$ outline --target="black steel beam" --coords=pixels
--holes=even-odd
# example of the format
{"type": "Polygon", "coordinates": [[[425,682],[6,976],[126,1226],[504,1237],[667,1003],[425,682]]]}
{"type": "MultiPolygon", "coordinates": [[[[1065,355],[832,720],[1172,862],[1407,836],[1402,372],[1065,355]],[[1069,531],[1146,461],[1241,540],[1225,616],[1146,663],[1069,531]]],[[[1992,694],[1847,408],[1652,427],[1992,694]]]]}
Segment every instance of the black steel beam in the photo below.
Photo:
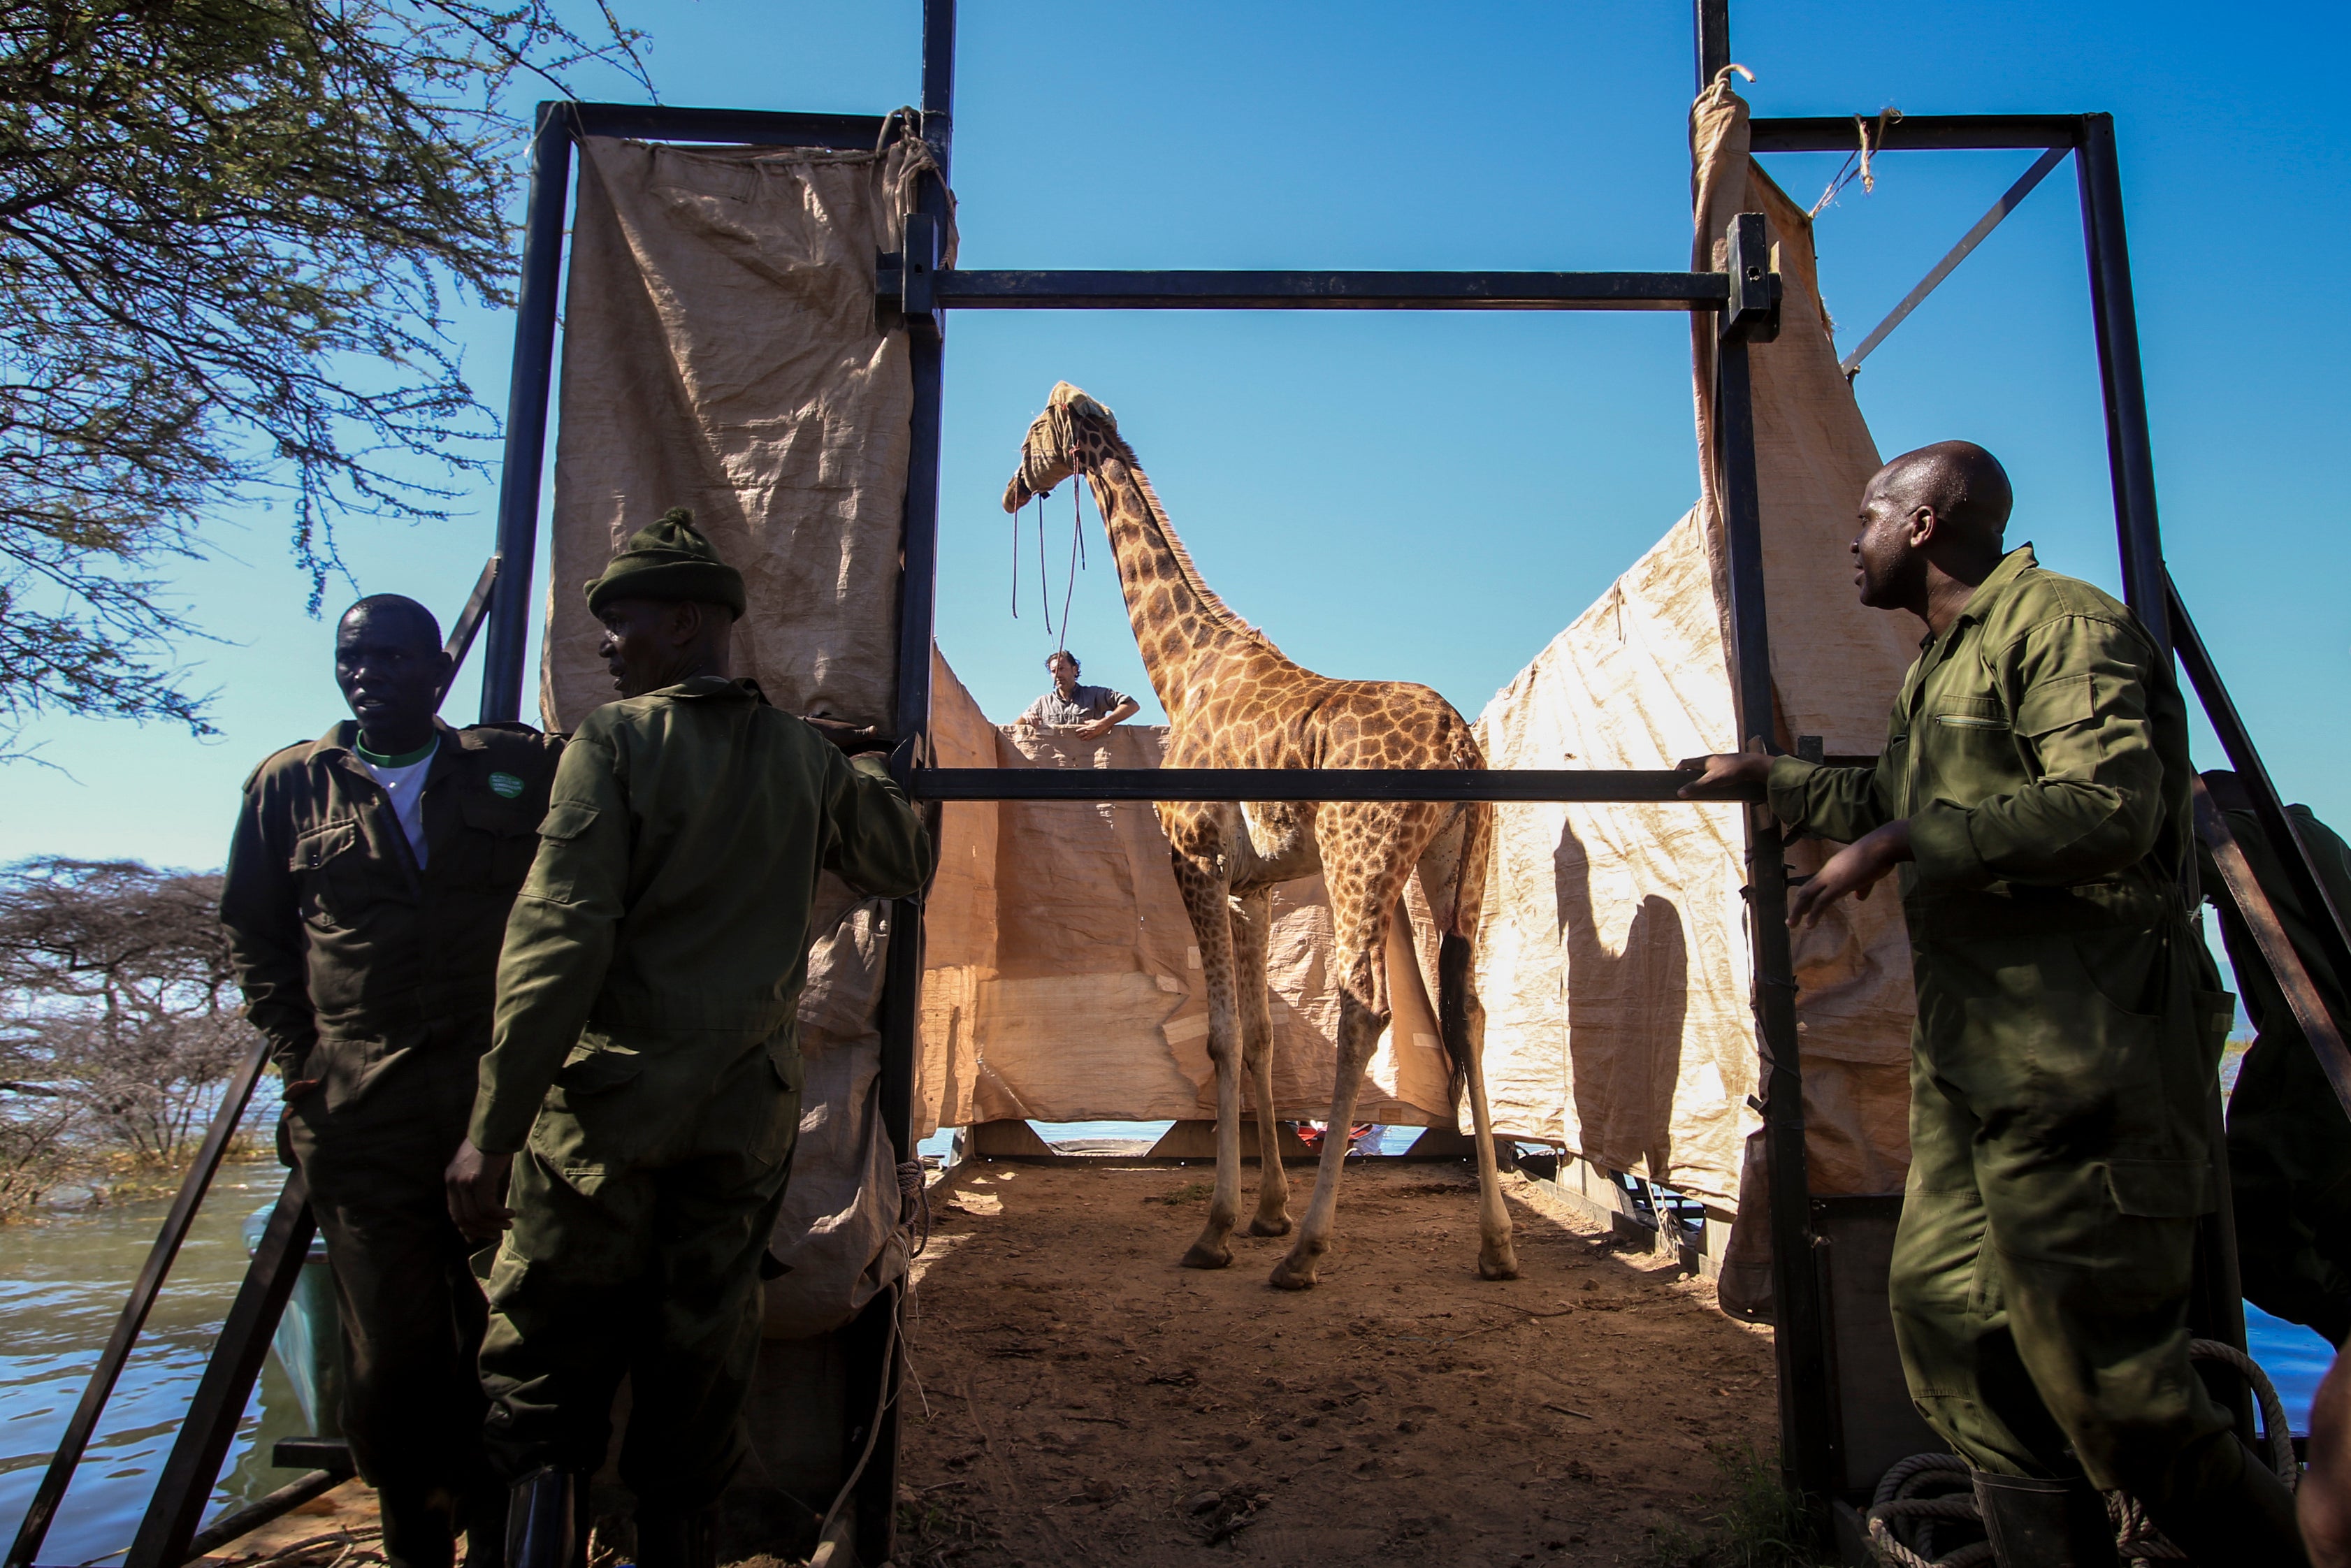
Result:
{"type": "Polygon", "coordinates": [[[2116,515],[2126,599],[2161,648],[2170,649],[2165,571],[2161,551],[2151,446],[2112,116],[2094,113],[2082,117],[2083,134],[2076,160],[2110,458],[2110,481],[2116,515]]]}
{"type": "Polygon", "coordinates": [[[1718,74],[1731,63],[1729,0],[1694,0],[1693,31],[1696,66],[1696,92],[1702,94],[1710,88],[1718,74]]]}
{"type": "MultiPolygon", "coordinates": [[[[937,561],[938,497],[943,407],[944,340],[938,318],[907,318],[914,392],[906,492],[902,513],[902,576],[899,605],[896,723],[901,776],[927,758],[937,561]]],[[[849,1406],[855,1411],[864,1386],[878,1391],[872,1417],[879,1428],[869,1435],[853,1416],[843,1434],[844,1458],[852,1463],[871,1438],[871,1458],[858,1479],[855,1504],[857,1557],[871,1563],[894,1559],[901,1429],[897,1402],[904,1371],[894,1319],[904,1285],[895,1281],[868,1304],[852,1344],[849,1406]],[[876,1346],[871,1330],[878,1312],[885,1330],[876,1346]]],[[[900,1165],[916,1160],[911,1121],[919,1041],[925,933],[924,901],[920,895],[892,903],[880,1024],[882,1045],[876,1095],[886,1134],[900,1165]]],[[[957,0],[925,0],[919,130],[940,171],[916,191],[916,215],[932,221],[909,226],[933,246],[952,220],[950,182],[957,0]]]]}
{"type": "MultiPolygon", "coordinates": [[[[2078,115],[1952,115],[1949,116],[1907,116],[1887,125],[1878,147],[1880,151],[2043,148],[2077,145],[2083,117],[2078,115]]],[[[1858,147],[1858,136],[1854,116],[1759,119],[1750,120],[1750,150],[1755,152],[1848,152],[1858,147]]],[[[1863,116],[1876,125],[1876,110],[1863,116]]]]}
{"type": "MultiPolygon", "coordinates": [[[[1786,915],[1787,883],[1781,833],[1768,808],[1751,805],[1746,812],[1748,925],[1752,957],[1755,1016],[1761,1064],[1774,1291],[1775,1350],[1779,1372],[1782,1467],[1789,1486],[1805,1496],[1824,1500],[1843,1473],[1838,1425],[1830,1393],[1827,1320],[1814,1253],[1794,973],[1786,915]]],[[[1719,340],[1715,382],[1716,463],[1728,565],[1729,623],[1739,737],[1776,741],[1747,336],[1731,330],[1719,340]]],[[[1742,213],[1734,219],[1729,249],[1731,268],[1769,253],[1762,216],[1742,213]]]]}
{"type": "Polygon", "coordinates": [[[1069,800],[1303,801],[1383,800],[1678,803],[1677,791],[1692,776],[1669,770],[1114,768],[923,768],[912,775],[911,794],[925,800],[1069,800]]]}
{"type": "Polygon", "coordinates": [[[290,1174],[204,1367],[125,1561],[125,1568],[182,1568],[230,1445],[271,1343],[271,1337],[307,1259],[315,1227],[299,1170],[290,1174]]]}
{"type": "Polygon", "coordinates": [[[251,1504],[225,1515],[193,1537],[186,1550],[190,1563],[213,1553],[350,1479],[353,1472],[347,1469],[332,1470],[314,1469],[275,1490],[251,1504]]]}
{"type": "Polygon", "coordinates": [[[130,1293],[125,1305],[56,1448],[5,1559],[6,1568],[31,1568],[99,1421],[238,1126],[268,1060],[268,1046],[257,1041],[226,1085],[214,1120],[130,1293]]]}
{"type": "MultiPolygon", "coordinates": [[[[1719,273],[1652,272],[1124,271],[948,270],[938,271],[930,285],[938,306],[962,308],[1337,309],[1417,308],[1464,309],[1720,310],[1729,291],[1719,273]]],[[[892,268],[883,274],[883,293],[895,294],[898,274],[892,268]]]]}
{"type": "Polygon", "coordinates": [[[572,106],[579,134],[707,144],[815,147],[849,151],[872,151],[883,131],[884,118],[873,116],[754,111],[736,110],[611,103],[579,103],[572,106]]]}
{"type": "Polygon", "coordinates": [[[499,563],[488,611],[480,717],[483,722],[511,722],[520,717],[538,522],[572,153],[570,106],[561,101],[538,104],[532,152],[514,350],[500,485],[495,552],[499,563]]]}

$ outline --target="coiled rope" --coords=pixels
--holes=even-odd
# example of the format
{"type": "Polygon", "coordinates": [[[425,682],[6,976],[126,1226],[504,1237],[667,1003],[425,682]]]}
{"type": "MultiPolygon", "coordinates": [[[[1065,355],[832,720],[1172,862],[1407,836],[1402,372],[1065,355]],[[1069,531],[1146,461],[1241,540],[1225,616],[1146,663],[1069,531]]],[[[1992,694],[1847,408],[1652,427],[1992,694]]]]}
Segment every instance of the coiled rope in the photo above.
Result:
{"type": "MultiPolygon", "coordinates": [[[[1949,1453],[1926,1453],[1900,1460],[1879,1479],[1867,1516],[1868,1540],[1876,1557],[1890,1568],[1979,1568],[1994,1561],[1990,1542],[1973,1541],[1940,1557],[1934,1556],[1938,1524],[1981,1523],[1967,1461],[1949,1453]]],[[[2190,1359],[2226,1364],[2244,1378],[2255,1396],[2270,1463],[2291,1491],[2301,1475],[2286,1411],[2270,1379],[2249,1356],[2220,1342],[2199,1339],[2190,1342],[2190,1359]]],[[[2138,1500],[2126,1492],[2104,1493],[2121,1558],[2142,1568],[2152,1563],[2186,1560],[2186,1553],[2161,1534],[2138,1500]]]]}

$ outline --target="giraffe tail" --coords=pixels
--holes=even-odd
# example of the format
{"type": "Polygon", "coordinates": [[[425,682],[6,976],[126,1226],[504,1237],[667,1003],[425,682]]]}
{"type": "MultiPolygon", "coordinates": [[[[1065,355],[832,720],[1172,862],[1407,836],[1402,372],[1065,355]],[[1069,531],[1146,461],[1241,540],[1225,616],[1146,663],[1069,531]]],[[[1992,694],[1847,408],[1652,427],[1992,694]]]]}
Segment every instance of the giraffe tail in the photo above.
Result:
{"type": "Polygon", "coordinates": [[[1484,1009],[1475,988],[1476,944],[1493,838],[1494,806],[1488,801],[1466,805],[1462,842],[1449,917],[1439,934],[1437,1005],[1440,1035],[1448,1063],[1451,1092],[1457,1101],[1465,1089],[1469,1061],[1483,1034],[1484,1009]]]}

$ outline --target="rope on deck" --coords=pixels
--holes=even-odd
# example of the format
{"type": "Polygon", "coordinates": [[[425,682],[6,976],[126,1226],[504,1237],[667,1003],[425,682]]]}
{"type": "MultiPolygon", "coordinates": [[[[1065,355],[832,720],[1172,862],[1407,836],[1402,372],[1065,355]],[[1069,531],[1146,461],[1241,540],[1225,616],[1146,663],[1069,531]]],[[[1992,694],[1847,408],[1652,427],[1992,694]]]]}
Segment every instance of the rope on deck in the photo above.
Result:
{"type": "MultiPolygon", "coordinates": [[[[1967,1461],[1950,1453],[1924,1453],[1897,1461],[1880,1479],[1867,1514],[1868,1539],[1874,1553],[1888,1568],[1980,1568],[1994,1560],[1989,1541],[1974,1541],[1936,1557],[1938,1525],[1981,1523],[1967,1461]]],[[[2292,1491],[2301,1475],[2285,1408],[2270,1379],[2249,1356],[2220,1342],[2199,1339],[2190,1342],[2190,1359],[2226,1364],[2245,1379],[2256,1397],[2271,1465],[2292,1491]]],[[[2157,1562],[2185,1561],[2186,1553],[2163,1536],[2137,1499],[2126,1492],[2104,1493],[2121,1558],[2142,1568],[2157,1562]]]]}

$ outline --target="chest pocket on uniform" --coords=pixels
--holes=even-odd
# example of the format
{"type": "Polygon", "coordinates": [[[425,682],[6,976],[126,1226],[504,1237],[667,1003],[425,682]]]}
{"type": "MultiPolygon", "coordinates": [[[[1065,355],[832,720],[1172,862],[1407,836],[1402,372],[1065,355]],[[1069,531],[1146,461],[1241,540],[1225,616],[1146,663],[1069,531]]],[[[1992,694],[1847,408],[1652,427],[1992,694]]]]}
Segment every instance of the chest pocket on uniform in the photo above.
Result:
{"type": "Polygon", "coordinates": [[[298,838],[288,865],[298,883],[300,915],[307,924],[324,929],[339,928],[350,924],[340,915],[344,897],[349,895],[362,841],[357,821],[346,819],[316,826],[298,838]]]}
{"type": "Polygon", "coordinates": [[[1949,696],[1935,700],[1930,716],[1933,723],[1947,729],[2007,732],[2011,728],[2005,711],[1995,699],[1958,696],[1949,696]]]}
{"type": "Polygon", "coordinates": [[[465,829],[463,882],[481,884],[510,896],[527,878],[538,846],[538,824],[514,805],[501,800],[482,800],[467,797],[460,802],[465,829]]]}

